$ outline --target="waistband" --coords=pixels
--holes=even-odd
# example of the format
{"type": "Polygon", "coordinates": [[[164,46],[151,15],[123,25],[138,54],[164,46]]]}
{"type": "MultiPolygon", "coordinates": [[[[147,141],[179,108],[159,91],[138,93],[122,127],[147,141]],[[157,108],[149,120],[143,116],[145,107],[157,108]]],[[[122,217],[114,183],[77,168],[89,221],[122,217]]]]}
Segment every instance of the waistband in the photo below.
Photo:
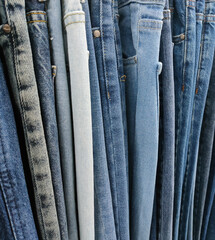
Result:
{"type": "Polygon", "coordinates": [[[121,0],[117,1],[119,2],[119,8],[124,6],[125,5],[132,3],[145,4],[150,4],[161,5],[165,6],[166,2],[166,0],[121,0]]]}

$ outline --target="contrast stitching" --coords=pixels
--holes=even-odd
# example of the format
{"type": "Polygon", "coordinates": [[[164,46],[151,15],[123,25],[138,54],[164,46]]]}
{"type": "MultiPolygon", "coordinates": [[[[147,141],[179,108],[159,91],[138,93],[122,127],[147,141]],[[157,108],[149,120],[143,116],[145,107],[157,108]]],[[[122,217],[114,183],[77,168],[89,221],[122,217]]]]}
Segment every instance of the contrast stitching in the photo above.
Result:
{"type": "Polygon", "coordinates": [[[85,13],[83,12],[72,12],[74,13],[69,13],[65,15],[63,19],[65,20],[67,17],[75,15],[85,15],[85,13]]]}
{"type": "Polygon", "coordinates": [[[34,20],[26,22],[28,23],[41,22],[42,22],[46,23],[48,21],[44,20],[34,20]]]}
{"type": "Polygon", "coordinates": [[[157,30],[161,29],[161,27],[159,28],[155,28],[149,27],[139,26],[139,28],[146,29],[150,29],[154,30],[155,29],[159,29],[157,30]]]}
{"type": "Polygon", "coordinates": [[[35,15],[37,14],[40,15],[40,14],[42,15],[46,15],[46,13],[45,12],[30,12],[26,14],[27,16],[32,15],[36,14],[35,15]]]}
{"type": "Polygon", "coordinates": [[[65,28],[69,25],[76,23],[85,23],[85,21],[75,21],[73,22],[69,22],[69,23],[65,25],[65,28]]]}

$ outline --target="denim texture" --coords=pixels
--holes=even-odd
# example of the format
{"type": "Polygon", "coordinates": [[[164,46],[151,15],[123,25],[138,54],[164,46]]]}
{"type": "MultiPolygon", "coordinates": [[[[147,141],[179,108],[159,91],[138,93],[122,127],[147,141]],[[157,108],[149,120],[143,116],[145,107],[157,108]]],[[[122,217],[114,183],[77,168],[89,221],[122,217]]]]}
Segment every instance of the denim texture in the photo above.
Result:
{"type": "Polygon", "coordinates": [[[62,180],[60,160],[59,144],[58,139],[58,131],[56,119],[55,105],[54,92],[54,84],[52,76],[52,71],[50,59],[50,54],[49,39],[47,22],[47,18],[45,10],[45,2],[38,2],[38,0],[26,0],[26,15],[28,26],[29,35],[31,43],[33,58],[34,68],[38,90],[40,101],[41,111],[44,129],[48,152],[50,165],[55,198],[61,236],[61,239],[66,240],[68,239],[67,224],[65,206],[63,187],[62,180]]]}
{"type": "Polygon", "coordinates": [[[210,219],[208,224],[207,233],[206,239],[209,240],[213,240],[215,235],[215,230],[214,225],[215,227],[215,201],[214,199],[210,215],[210,219]]]}
{"type": "Polygon", "coordinates": [[[98,75],[96,59],[92,32],[90,15],[88,1],[85,0],[85,3],[82,4],[84,12],[85,12],[88,49],[90,53],[89,62],[90,81],[91,95],[92,122],[93,136],[93,146],[94,168],[94,190],[95,220],[95,240],[116,240],[116,232],[114,222],[114,217],[112,199],[110,187],[110,182],[108,170],[106,150],[105,146],[105,142],[103,122],[103,118],[101,104],[101,99],[100,92],[98,75]]]}
{"type": "Polygon", "coordinates": [[[71,97],[73,118],[74,134],[74,144],[76,173],[77,193],[78,218],[80,239],[87,239],[92,240],[95,238],[94,225],[94,189],[93,166],[93,153],[92,130],[91,107],[90,85],[89,74],[89,53],[87,48],[87,44],[85,22],[85,14],[79,0],[63,0],[63,12],[64,26],[66,31],[66,35],[68,56],[70,76],[71,97]]]}
{"type": "Polygon", "coordinates": [[[173,55],[175,91],[175,127],[176,131],[175,148],[175,179],[174,200],[173,235],[173,239],[178,240],[179,226],[181,207],[182,191],[186,165],[189,136],[190,132],[193,103],[193,98],[195,91],[195,63],[196,41],[196,18],[195,1],[185,1],[175,0],[173,5],[170,5],[174,7],[172,17],[173,20],[172,29],[174,48],[173,55]]]}
{"type": "Polygon", "coordinates": [[[60,0],[48,0],[47,3],[47,10],[48,24],[50,37],[50,41],[52,65],[56,67],[56,76],[54,81],[55,93],[55,99],[57,120],[59,137],[59,141],[61,164],[62,175],[66,210],[68,231],[68,235],[70,240],[74,240],[78,238],[78,230],[77,209],[76,194],[74,161],[73,144],[72,114],[71,103],[69,91],[69,85],[66,66],[63,37],[62,21],[61,4],[60,0]]]}
{"type": "MultiPolygon", "coordinates": [[[[188,224],[189,214],[192,208],[195,186],[197,164],[199,145],[200,134],[205,105],[212,68],[214,52],[215,44],[213,40],[215,37],[215,2],[208,1],[205,4],[204,20],[201,39],[201,43],[198,66],[198,70],[195,88],[196,88],[194,100],[193,105],[192,116],[191,129],[188,148],[187,162],[186,167],[184,181],[183,186],[183,190],[181,206],[180,227],[180,232],[179,239],[187,239],[186,236],[188,228],[188,224]],[[208,55],[208,52],[213,53],[208,55]]],[[[193,212],[190,213],[193,214],[193,212]]]]}
{"type": "Polygon", "coordinates": [[[159,142],[159,148],[157,178],[157,186],[156,184],[158,195],[158,208],[158,239],[168,240],[172,240],[173,218],[174,188],[174,171],[175,149],[175,104],[174,85],[173,62],[173,49],[171,27],[171,15],[167,5],[164,10],[163,26],[161,34],[160,61],[163,65],[161,74],[159,79],[160,87],[160,119],[159,142]]]}
{"type": "Polygon", "coordinates": [[[210,169],[212,154],[214,137],[215,125],[215,57],[213,61],[213,66],[208,91],[206,103],[204,113],[203,121],[201,129],[201,134],[200,138],[199,149],[197,167],[196,181],[195,185],[194,206],[194,217],[193,228],[194,226],[193,235],[193,240],[200,240],[204,208],[205,204],[208,181],[210,169]]]}
{"type": "Polygon", "coordinates": [[[120,33],[119,24],[119,19],[118,0],[113,0],[113,7],[112,12],[113,10],[112,16],[113,14],[114,27],[115,45],[117,61],[118,76],[120,84],[121,96],[121,102],[122,116],[124,131],[124,138],[125,150],[126,162],[126,166],[127,178],[129,178],[129,173],[128,175],[129,170],[128,161],[128,140],[127,127],[126,108],[126,103],[125,88],[126,76],[124,73],[123,65],[123,61],[122,50],[120,33]]]}
{"type": "Polygon", "coordinates": [[[13,110],[6,82],[7,81],[2,63],[3,59],[1,54],[0,63],[0,133],[0,206],[0,239],[3,240],[15,239],[20,240],[28,239],[37,240],[38,238],[36,230],[27,189],[23,168],[19,144],[13,110]]]}
{"type": "Polygon", "coordinates": [[[34,197],[36,205],[37,219],[39,226],[39,233],[42,239],[60,239],[60,234],[57,215],[54,195],[51,175],[48,155],[43,126],[38,92],[33,65],[33,61],[26,19],[25,8],[25,4],[24,0],[7,0],[1,1],[0,10],[0,20],[2,24],[8,23],[11,27],[11,32],[7,34],[1,30],[0,43],[3,49],[8,70],[10,83],[16,104],[19,110],[19,114],[22,120],[22,124],[24,132],[26,148],[28,155],[28,163],[31,171],[34,193],[34,197]]]}
{"type": "MultiPolygon", "coordinates": [[[[129,217],[128,194],[128,181],[126,169],[126,163],[125,142],[123,121],[122,112],[121,89],[119,80],[116,51],[114,27],[114,18],[113,14],[114,10],[114,2],[110,0],[91,0],[91,18],[93,31],[97,30],[101,32],[100,37],[94,38],[95,53],[96,57],[98,71],[103,119],[104,128],[107,159],[113,207],[115,228],[116,234],[116,239],[126,240],[129,239],[129,217]]],[[[112,239],[114,239],[115,237],[112,232],[112,239]]]]}
{"type": "Polygon", "coordinates": [[[129,161],[130,177],[130,212],[131,239],[149,239],[152,217],[154,195],[158,154],[159,109],[159,87],[158,76],[161,71],[162,65],[159,61],[159,54],[160,40],[162,25],[163,12],[165,1],[161,0],[153,1],[131,1],[121,0],[119,3],[119,23],[121,35],[122,46],[122,50],[124,61],[124,72],[126,76],[126,98],[127,112],[128,134],[129,161]]]}
{"type": "MultiPolygon", "coordinates": [[[[213,149],[211,163],[209,176],[207,190],[206,198],[205,203],[204,212],[201,230],[201,235],[200,239],[203,240],[207,240],[207,232],[209,227],[210,221],[213,221],[214,217],[214,212],[213,207],[215,200],[215,140],[213,143],[213,149]]],[[[215,132],[214,133],[215,135],[215,132]]]]}

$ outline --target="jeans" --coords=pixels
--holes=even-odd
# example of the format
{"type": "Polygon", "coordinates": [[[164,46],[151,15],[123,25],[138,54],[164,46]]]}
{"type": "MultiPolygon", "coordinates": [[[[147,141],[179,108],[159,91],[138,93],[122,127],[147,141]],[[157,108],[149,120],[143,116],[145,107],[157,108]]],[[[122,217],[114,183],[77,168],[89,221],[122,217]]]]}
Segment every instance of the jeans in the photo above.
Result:
{"type": "MultiPolygon", "coordinates": [[[[91,0],[91,18],[93,31],[99,33],[94,38],[94,44],[99,80],[102,109],[107,159],[111,190],[112,200],[114,215],[114,219],[116,234],[116,239],[126,240],[129,239],[129,217],[128,194],[128,181],[126,169],[126,161],[124,129],[122,115],[122,110],[121,91],[117,66],[117,60],[115,44],[114,25],[113,13],[114,11],[114,2],[110,0],[91,0]]],[[[113,233],[111,239],[115,238],[113,233]]]]}
{"type": "MultiPolygon", "coordinates": [[[[0,239],[3,240],[15,239],[19,240],[24,239],[28,239],[37,240],[38,238],[33,217],[24,174],[19,144],[13,110],[7,86],[5,72],[2,63],[3,60],[1,51],[0,66],[0,143],[0,202],[0,239]]],[[[3,34],[1,29],[0,34],[3,34]]]]}
{"type": "Polygon", "coordinates": [[[162,25],[163,12],[165,1],[161,0],[153,1],[131,1],[121,0],[119,3],[119,23],[121,34],[122,50],[124,61],[124,70],[126,77],[126,100],[127,110],[129,162],[131,187],[130,198],[131,219],[131,239],[149,239],[152,217],[154,195],[158,154],[159,109],[159,88],[158,77],[161,71],[162,66],[159,62],[159,54],[160,40],[162,25]]]}
{"type": "Polygon", "coordinates": [[[11,28],[9,32],[5,32],[0,35],[0,43],[3,49],[8,70],[10,83],[20,118],[22,119],[22,126],[24,131],[25,141],[28,157],[28,163],[30,168],[33,185],[37,216],[36,220],[38,221],[39,229],[39,235],[41,235],[43,239],[60,239],[60,234],[54,195],[51,175],[47,150],[43,126],[39,99],[36,81],[34,72],[32,55],[25,12],[25,5],[24,0],[8,0],[0,2],[0,20],[2,24],[9,24],[11,28]]]}
{"type": "Polygon", "coordinates": [[[55,197],[57,213],[58,217],[61,236],[61,239],[66,240],[68,239],[67,225],[65,207],[62,179],[61,171],[60,158],[58,136],[58,130],[57,126],[56,117],[54,95],[54,85],[52,75],[50,57],[49,39],[45,8],[45,2],[38,2],[38,0],[27,0],[26,3],[26,14],[31,45],[33,56],[33,60],[35,73],[40,101],[41,111],[43,123],[47,146],[49,158],[55,197]]]}
{"type": "Polygon", "coordinates": [[[159,142],[158,168],[157,173],[157,192],[158,208],[157,206],[158,214],[158,239],[170,240],[172,239],[173,219],[174,188],[174,171],[175,149],[175,104],[174,85],[173,62],[173,49],[171,27],[171,18],[170,11],[167,4],[164,10],[163,26],[161,34],[160,60],[163,64],[163,66],[159,81],[160,85],[160,119],[159,142]]]}
{"type": "MultiPolygon", "coordinates": [[[[203,218],[201,230],[201,240],[208,240],[207,235],[208,230],[210,223],[211,220],[213,224],[214,215],[214,211],[215,193],[215,140],[213,143],[213,149],[211,163],[209,176],[207,190],[206,198],[205,203],[203,218]]],[[[213,228],[214,230],[214,225],[213,228]]],[[[214,239],[214,234],[213,237],[214,239]]],[[[214,133],[215,135],[215,132],[214,133]]]]}
{"type": "Polygon", "coordinates": [[[55,89],[55,99],[57,120],[59,137],[60,154],[61,164],[63,183],[65,203],[66,209],[68,232],[69,239],[72,240],[78,239],[78,227],[76,194],[75,177],[74,163],[73,144],[73,138],[71,104],[70,100],[68,79],[66,69],[65,55],[64,48],[63,35],[63,31],[61,22],[62,18],[61,9],[61,4],[60,0],[49,0],[47,3],[47,13],[50,39],[52,63],[56,68],[56,76],[54,81],[55,89]]]}
{"type": "Polygon", "coordinates": [[[203,27],[202,32],[200,52],[199,56],[198,69],[195,89],[196,88],[193,105],[192,118],[190,135],[188,148],[187,163],[185,173],[181,206],[180,231],[179,239],[185,240],[188,228],[189,213],[194,214],[192,213],[196,174],[198,154],[199,147],[199,143],[201,128],[205,105],[212,68],[213,59],[215,44],[213,40],[215,37],[215,16],[214,18],[215,10],[215,3],[209,1],[205,3],[205,10],[203,27]],[[208,54],[208,52],[212,52],[212,54],[208,54]]]}
{"type": "Polygon", "coordinates": [[[194,225],[193,240],[199,240],[201,232],[203,217],[207,188],[209,175],[211,162],[213,146],[215,126],[215,59],[214,57],[213,67],[208,90],[207,98],[205,106],[203,121],[202,125],[201,132],[199,147],[198,159],[197,164],[197,170],[195,187],[194,204],[194,225]]]}
{"type": "Polygon", "coordinates": [[[83,12],[81,4],[79,0],[64,0],[64,5],[63,9],[64,15],[64,26],[66,30],[67,42],[67,46],[69,65],[70,76],[71,96],[73,117],[74,129],[75,158],[77,190],[78,212],[80,239],[87,239],[92,240],[95,238],[94,227],[94,190],[93,167],[93,154],[92,131],[91,106],[90,86],[88,60],[89,62],[89,54],[87,46],[85,23],[85,13],[83,12]]]}
{"type": "Polygon", "coordinates": [[[94,190],[95,220],[95,240],[116,240],[116,232],[114,222],[114,217],[112,200],[110,186],[110,182],[107,163],[107,159],[104,134],[103,119],[101,104],[101,98],[100,94],[98,74],[92,32],[88,1],[85,0],[85,3],[82,4],[85,13],[86,23],[86,29],[87,37],[88,49],[90,53],[89,60],[90,83],[91,91],[91,100],[92,118],[93,140],[93,146],[94,168],[94,190]]]}
{"type": "Polygon", "coordinates": [[[174,202],[173,235],[173,239],[178,240],[181,205],[183,183],[184,179],[186,165],[189,137],[191,125],[191,120],[193,104],[193,98],[195,90],[195,62],[196,40],[196,20],[195,1],[186,1],[174,0],[173,19],[173,25],[172,23],[174,48],[173,55],[174,63],[175,101],[175,127],[176,131],[175,164],[175,177],[174,202]]]}

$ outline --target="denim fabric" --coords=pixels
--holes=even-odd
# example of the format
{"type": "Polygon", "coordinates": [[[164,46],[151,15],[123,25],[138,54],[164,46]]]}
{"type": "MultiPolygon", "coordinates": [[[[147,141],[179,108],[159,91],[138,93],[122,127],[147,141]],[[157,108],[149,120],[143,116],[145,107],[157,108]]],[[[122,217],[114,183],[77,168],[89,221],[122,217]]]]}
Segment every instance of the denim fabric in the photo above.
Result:
{"type": "Polygon", "coordinates": [[[67,46],[69,65],[70,76],[71,96],[73,116],[74,130],[75,158],[77,190],[78,212],[79,227],[80,239],[87,239],[92,240],[95,238],[94,227],[94,190],[93,167],[93,154],[92,131],[91,106],[90,86],[89,75],[89,68],[88,64],[89,58],[89,54],[87,46],[85,23],[85,13],[83,12],[81,4],[79,0],[63,0],[64,25],[66,32],[67,46]]]}
{"type": "Polygon", "coordinates": [[[191,129],[190,135],[188,152],[186,169],[183,187],[183,192],[181,205],[180,228],[180,232],[179,239],[186,239],[186,237],[188,226],[189,213],[191,210],[193,201],[195,185],[196,174],[198,154],[200,134],[205,105],[208,89],[212,67],[214,52],[215,44],[214,40],[215,36],[215,2],[209,1],[205,3],[205,7],[204,20],[201,41],[201,45],[199,57],[198,70],[196,82],[196,89],[193,106],[191,129]],[[208,55],[208,52],[213,53],[208,55]]]}
{"type": "Polygon", "coordinates": [[[178,240],[179,226],[181,206],[182,191],[186,165],[189,136],[190,132],[193,103],[193,98],[195,90],[195,62],[196,40],[196,20],[195,1],[188,1],[174,0],[173,21],[172,27],[173,31],[173,36],[174,48],[173,55],[175,91],[175,120],[176,118],[175,127],[176,131],[175,164],[175,177],[174,200],[174,215],[173,222],[174,228],[173,239],[178,240]]]}
{"type": "Polygon", "coordinates": [[[131,183],[130,187],[131,191],[130,195],[131,215],[131,239],[149,239],[152,216],[157,164],[158,152],[159,108],[159,89],[158,76],[161,71],[161,63],[158,62],[159,58],[159,50],[162,25],[163,12],[165,1],[161,0],[153,1],[132,1],[121,0],[119,3],[119,16],[120,14],[119,24],[121,33],[122,49],[124,60],[124,70],[126,77],[126,91],[128,131],[129,157],[129,164],[131,183]]]}
{"type": "Polygon", "coordinates": [[[34,190],[37,215],[37,219],[39,223],[39,232],[42,236],[42,239],[60,239],[60,235],[57,215],[54,195],[50,169],[49,162],[41,115],[41,112],[37,87],[34,72],[32,55],[26,19],[24,0],[8,0],[4,1],[1,1],[0,10],[0,20],[2,24],[9,23],[12,32],[8,33],[1,31],[0,38],[0,43],[3,49],[8,70],[10,83],[17,106],[19,110],[19,114],[22,120],[22,124],[25,136],[25,140],[28,157],[28,163],[30,167],[34,190]]]}
{"type": "Polygon", "coordinates": [[[195,189],[194,204],[194,221],[193,226],[194,224],[193,240],[199,240],[200,238],[202,224],[204,207],[205,203],[206,193],[209,175],[211,161],[213,146],[215,126],[215,58],[214,58],[212,71],[207,97],[202,126],[201,130],[201,134],[199,146],[198,160],[195,189]]]}
{"type": "Polygon", "coordinates": [[[69,239],[78,239],[77,208],[76,198],[75,177],[74,163],[73,144],[73,138],[71,106],[69,91],[68,77],[67,77],[65,57],[63,37],[62,23],[61,4],[60,0],[49,0],[47,3],[47,13],[50,39],[52,63],[56,68],[56,76],[54,82],[55,86],[57,123],[58,124],[59,140],[60,152],[62,175],[63,180],[64,194],[66,209],[68,231],[69,239]]]}
{"type": "MultiPolygon", "coordinates": [[[[201,230],[201,235],[200,239],[203,240],[207,240],[207,233],[210,221],[210,218],[212,218],[212,222],[214,218],[213,204],[214,206],[215,198],[215,140],[213,143],[213,149],[211,163],[209,177],[207,191],[205,203],[204,212],[201,230]]],[[[215,132],[214,133],[215,135],[215,132]]]]}
{"type": "MultiPolygon", "coordinates": [[[[91,18],[93,31],[97,30],[100,31],[100,36],[95,38],[94,39],[95,52],[96,56],[99,80],[102,107],[105,141],[109,174],[111,189],[112,200],[114,215],[114,220],[116,232],[116,239],[126,240],[129,239],[129,218],[128,195],[128,182],[126,168],[126,160],[124,136],[124,130],[122,117],[121,100],[120,92],[121,92],[117,66],[117,61],[114,28],[114,21],[113,17],[114,7],[114,3],[110,0],[91,0],[91,18]]],[[[113,234],[111,238],[115,238],[113,234]]]]}
{"type": "Polygon", "coordinates": [[[108,172],[107,159],[105,144],[102,109],[101,108],[101,100],[96,60],[92,32],[88,1],[85,0],[85,3],[82,4],[84,12],[85,12],[88,49],[90,53],[89,62],[91,97],[92,118],[93,138],[93,145],[94,167],[94,190],[95,220],[95,240],[116,240],[116,234],[114,222],[114,217],[112,200],[110,188],[110,181],[108,172]]]}
{"type": "Polygon", "coordinates": [[[120,33],[119,24],[119,17],[118,4],[118,0],[113,0],[113,15],[114,27],[115,43],[117,62],[118,76],[120,84],[121,94],[121,103],[122,115],[124,131],[124,140],[125,148],[126,162],[126,166],[127,178],[129,178],[128,171],[129,173],[128,158],[128,142],[127,125],[126,110],[126,106],[125,89],[126,75],[124,75],[123,63],[122,50],[120,33]]]}
{"type": "Polygon", "coordinates": [[[172,240],[173,218],[174,188],[174,169],[175,147],[175,105],[174,86],[173,63],[173,49],[171,27],[171,16],[170,11],[166,5],[164,12],[163,25],[161,36],[160,60],[163,64],[162,72],[159,79],[160,87],[160,120],[159,143],[158,171],[157,177],[157,181],[158,201],[159,207],[157,207],[158,211],[158,239],[168,240],[172,240]]]}
{"type": "Polygon", "coordinates": [[[209,240],[214,240],[215,236],[215,226],[214,228],[215,224],[215,200],[214,198],[213,205],[211,211],[210,218],[207,230],[207,234],[206,239],[209,240]]]}
{"type": "Polygon", "coordinates": [[[61,239],[66,240],[68,239],[67,225],[65,207],[63,188],[61,171],[60,158],[58,136],[58,131],[57,127],[55,107],[54,92],[54,84],[52,79],[52,75],[50,58],[49,37],[48,32],[46,15],[44,2],[38,2],[38,0],[26,0],[26,14],[31,45],[33,56],[33,60],[35,73],[40,101],[42,118],[46,140],[50,164],[51,172],[57,211],[61,236],[61,239]]]}
{"type": "Polygon", "coordinates": [[[21,158],[14,115],[8,89],[6,83],[5,74],[2,63],[2,56],[1,54],[0,63],[0,133],[0,206],[0,239],[3,240],[15,239],[20,240],[28,239],[37,240],[38,238],[33,217],[28,194],[21,158]]]}

